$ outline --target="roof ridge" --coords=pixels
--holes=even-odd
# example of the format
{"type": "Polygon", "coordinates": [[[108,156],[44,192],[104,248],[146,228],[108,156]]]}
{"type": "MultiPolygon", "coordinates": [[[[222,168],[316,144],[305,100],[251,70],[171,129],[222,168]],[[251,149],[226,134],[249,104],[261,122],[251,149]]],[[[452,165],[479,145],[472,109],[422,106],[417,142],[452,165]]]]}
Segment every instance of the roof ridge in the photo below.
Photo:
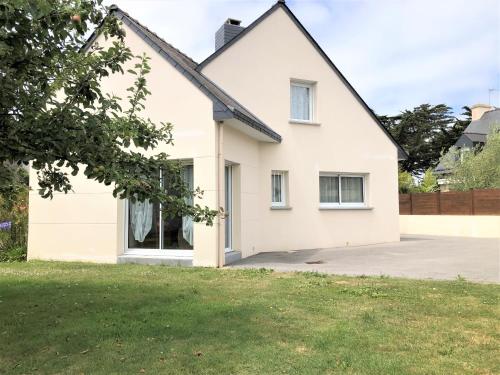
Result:
{"type": "Polygon", "coordinates": [[[270,8],[251,23],[246,27],[239,33],[234,37],[199,63],[196,69],[199,71],[207,64],[227,49],[238,40],[240,39],[262,21],[271,13],[277,8],[281,6],[286,8],[285,1],[278,1],[270,8]]]}
{"type": "Polygon", "coordinates": [[[164,43],[187,59],[192,63],[198,67],[198,63],[193,59],[185,53],[183,52],[179,49],[175,47],[145,25],[137,20],[137,19],[133,17],[127,12],[118,7],[118,6],[114,4],[109,7],[110,11],[110,12],[117,11],[121,12],[122,14],[130,19],[150,33],[156,37],[164,43]]]}
{"type": "Polygon", "coordinates": [[[231,46],[239,41],[249,32],[258,25],[272,13],[280,7],[291,19],[316,50],[337,75],[354,97],[368,113],[374,121],[386,135],[396,147],[398,151],[398,159],[401,160],[407,159],[408,155],[405,150],[404,150],[380,121],[373,111],[362,98],[347,79],[336,66],[328,55],[319,45],[286,4],[286,2],[282,0],[278,0],[274,5],[254,21],[242,31],[200,63],[196,68],[200,73],[205,66],[231,46]]]}

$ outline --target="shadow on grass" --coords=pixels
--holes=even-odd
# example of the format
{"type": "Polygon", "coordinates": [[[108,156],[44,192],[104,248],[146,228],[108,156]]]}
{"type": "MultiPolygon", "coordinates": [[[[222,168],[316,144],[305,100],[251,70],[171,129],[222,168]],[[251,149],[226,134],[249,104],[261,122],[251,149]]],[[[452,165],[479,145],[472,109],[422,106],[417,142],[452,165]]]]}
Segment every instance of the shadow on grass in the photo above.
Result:
{"type": "Polygon", "coordinates": [[[137,371],[144,369],[159,371],[166,371],[167,362],[172,369],[195,373],[212,367],[224,372],[232,372],[239,366],[237,361],[227,361],[227,356],[240,356],[245,353],[247,358],[263,356],[270,360],[262,352],[263,348],[276,343],[268,327],[280,331],[281,340],[293,339],[293,334],[286,333],[291,321],[276,321],[267,311],[269,307],[263,309],[262,301],[237,300],[237,293],[221,295],[219,291],[197,286],[173,285],[169,283],[160,283],[154,287],[149,283],[116,283],[96,285],[92,283],[41,281],[37,283],[23,282],[12,285],[1,284],[0,320],[2,349],[0,355],[0,373],[26,373],[35,369],[47,372],[97,371],[102,373],[137,371]]]}

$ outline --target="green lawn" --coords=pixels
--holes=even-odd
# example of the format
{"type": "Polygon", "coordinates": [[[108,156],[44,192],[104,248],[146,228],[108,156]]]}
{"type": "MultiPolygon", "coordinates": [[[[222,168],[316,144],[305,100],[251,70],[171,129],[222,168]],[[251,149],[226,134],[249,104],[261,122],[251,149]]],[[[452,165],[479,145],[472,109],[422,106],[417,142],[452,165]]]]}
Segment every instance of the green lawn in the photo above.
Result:
{"type": "Polygon", "coordinates": [[[172,268],[156,266],[71,264],[65,263],[31,262],[15,264],[0,264],[0,374],[274,374],[468,374],[491,374],[500,372],[499,285],[482,285],[459,280],[451,282],[421,281],[387,278],[332,277],[309,273],[295,274],[264,271],[172,268]]]}

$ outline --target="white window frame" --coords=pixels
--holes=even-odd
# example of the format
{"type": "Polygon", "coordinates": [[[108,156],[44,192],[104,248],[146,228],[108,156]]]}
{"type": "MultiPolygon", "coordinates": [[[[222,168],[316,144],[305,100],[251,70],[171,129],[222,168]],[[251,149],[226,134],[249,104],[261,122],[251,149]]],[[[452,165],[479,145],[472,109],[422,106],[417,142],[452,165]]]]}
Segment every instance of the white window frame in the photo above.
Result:
{"type": "Polygon", "coordinates": [[[290,121],[294,122],[303,123],[313,123],[315,118],[314,111],[315,83],[311,82],[305,82],[301,81],[291,80],[290,83],[290,121]],[[302,119],[297,119],[293,118],[292,109],[292,86],[309,88],[309,119],[306,120],[302,119]]]}
{"type": "Polygon", "coordinates": [[[287,175],[287,171],[279,170],[272,170],[271,175],[271,207],[286,207],[287,205],[286,183],[287,175]],[[281,176],[281,182],[280,186],[281,194],[281,200],[282,201],[278,202],[273,201],[274,196],[273,198],[274,176],[277,175],[281,176]]]}
{"type": "MultiPolygon", "coordinates": [[[[320,172],[318,179],[318,184],[320,180],[319,176],[320,177],[338,177],[338,182],[339,202],[319,202],[319,208],[360,208],[367,207],[366,184],[366,175],[360,174],[337,173],[333,172],[320,172]],[[355,177],[362,178],[362,190],[363,202],[352,202],[342,203],[342,183],[341,181],[343,177],[355,177]]],[[[319,191],[321,191],[321,187],[319,184],[319,191]]],[[[321,196],[318,197],[321,199],[321,196]]]]}
{"type": "MultiPolygon", "coordinates": [[[[186,249],[161,249],[163,238],[162,229],[159,233],[159,248],[135,248],[129,247],[129,200],[125,198],[124,203],[125,216],[124,214],[124,246],[123,255],[153,256],[173,258],[192,259],[194,254],[194,245],[192,250],[186,249]]],[[[159,222],[161,223],[163,219],[162,214],[161,205],[160,203],[159,222]]],[[[160,184],[163,184],[162,171],[161,169],[159,174],[160,184]]],[[[191,162],[184,162],[185,165],[195,165],[191,162]]],[[[193,172],[194,174],[194,167],[193,172]]]]}

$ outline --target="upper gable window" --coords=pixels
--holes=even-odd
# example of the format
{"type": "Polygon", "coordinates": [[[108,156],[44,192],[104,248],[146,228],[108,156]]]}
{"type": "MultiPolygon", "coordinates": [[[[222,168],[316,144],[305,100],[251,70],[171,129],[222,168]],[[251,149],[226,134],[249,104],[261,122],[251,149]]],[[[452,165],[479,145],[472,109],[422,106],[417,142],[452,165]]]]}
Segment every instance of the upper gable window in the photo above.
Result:
{"type": "Polygon", "coordinates": [[[292,81],[290,85],[290,93],[291,101],[290,118],[292,121],[305,122],[313,122],[314,104],[313,102],[314,98],[314,84],[294,81],[292,81]]]}

